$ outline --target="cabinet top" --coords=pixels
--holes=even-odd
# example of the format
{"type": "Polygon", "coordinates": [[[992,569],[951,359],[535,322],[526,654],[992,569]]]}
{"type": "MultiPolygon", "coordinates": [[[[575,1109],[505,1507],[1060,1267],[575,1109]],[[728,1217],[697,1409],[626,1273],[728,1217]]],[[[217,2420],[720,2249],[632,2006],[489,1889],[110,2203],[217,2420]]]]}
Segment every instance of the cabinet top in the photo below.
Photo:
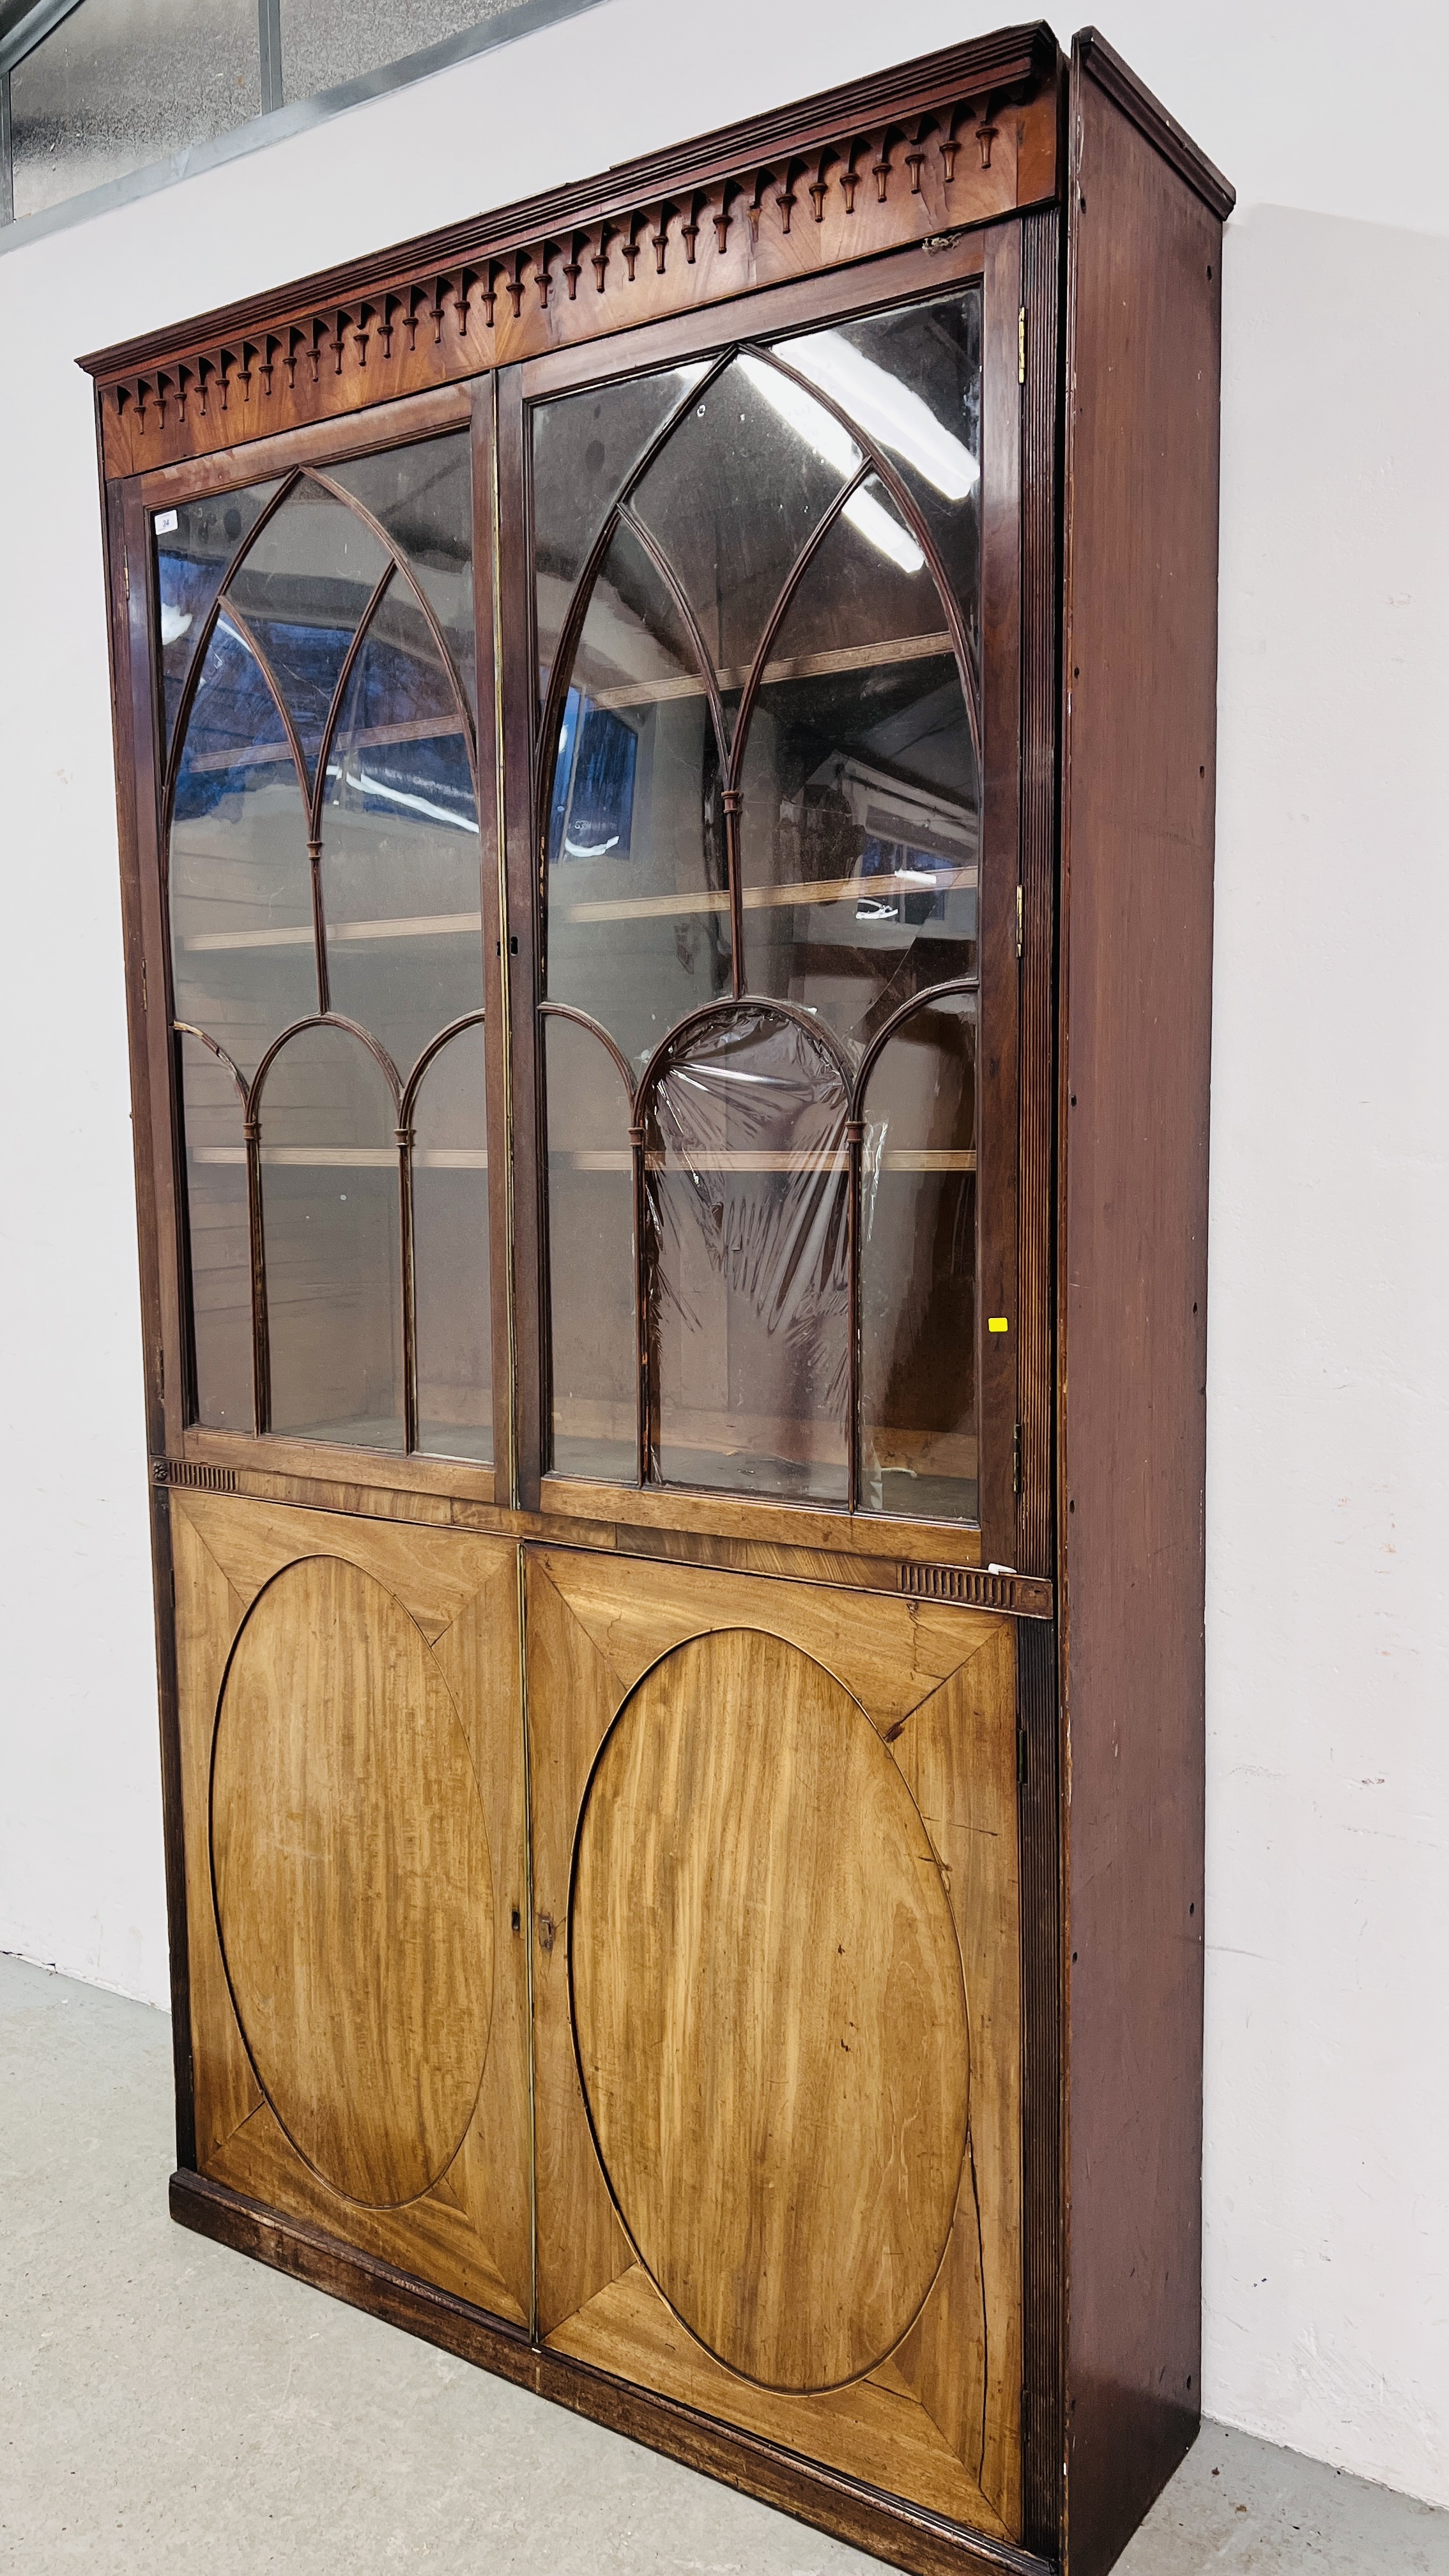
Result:
{"type": "MultiPolygon", "coordinates": [[[[106,478],[124,478],[459,381],[578,342],[691,313],[760,288],[820,277],[889,251],[921,247],[1060,196],[1067,69],[1050,28],[1038,21],[943,50],[535,197],[81,358],[96,382],[106,478]]],[[[1090,30],[1077,40],[1076,59],[1220,214],[1231,208],[1233,191],[1100,36],[1090,30]]]]}

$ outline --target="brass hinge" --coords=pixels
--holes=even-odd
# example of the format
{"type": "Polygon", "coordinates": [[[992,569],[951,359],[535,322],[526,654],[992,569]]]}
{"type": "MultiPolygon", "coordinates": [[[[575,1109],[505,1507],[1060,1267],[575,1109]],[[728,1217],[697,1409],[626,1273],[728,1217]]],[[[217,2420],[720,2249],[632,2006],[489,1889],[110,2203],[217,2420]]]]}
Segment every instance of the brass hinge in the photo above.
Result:
{"type": "Polygon", "coordinates": [[[1027,320],[1026,307],[1022,306],[1019,313],[1018,368],[1018,383],[1024,386],[1026,379],[1026,332],[1027,320]]]}
{"type": "Polygon", "coordinates": [[[1022,1489],[1022,1426],[1019,1421],[1014,1425],[1012,1449],[1013,1496],[1020,1496],[1022,1489]]]}
{"type": "Polygon", "coordinates": [[[143,957],[141,964],[141,1001],[143,1012],[148,1012],[147,977],[146,963],[143,957]]]}
{"type": "Polygon", "coordinates": [[[157,1349],[158,1391],[160,1396],[164,1401],[165,1389],[164,1343],[158,1342],[157,1349]]]}
{"type": "Polygon", "coordinates": [[[128,557],[123,562],[124,594],[128,602],[130,597],[130,570],[128,557]]]}
{"type": "Polygon", "coordinates": [[[1023,957],[1024,951],[1024,885],[1019,881],[1016,890],[1016,951],[1019,963],[1023,957]]]}

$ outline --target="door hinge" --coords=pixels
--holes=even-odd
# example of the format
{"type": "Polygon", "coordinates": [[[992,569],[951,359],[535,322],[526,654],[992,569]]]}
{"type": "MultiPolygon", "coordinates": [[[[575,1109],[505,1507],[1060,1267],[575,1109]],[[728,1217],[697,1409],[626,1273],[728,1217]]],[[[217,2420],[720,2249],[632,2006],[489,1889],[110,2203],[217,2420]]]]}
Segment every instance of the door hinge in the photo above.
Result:
{"type": "Polygon", "coordinates": [[[1022,1425],[1018,1420],[1013,1429],[1012,1454],[1012,1475],[1014,1496],[1020,1496],[1022,1489],[1022,1425]]]}
{"type": "Polygon", "coordinates": [[[1019,963],[1022,959],[1024,954],[1024,885],[1019,881],[1016,890],[1016,951],[1019,963]]]}
{"type": "Polygon", "coordinates": [[[1022,306],[1019,313],[1018,366],[1018,383],[1024,386],[1026,379],[1026,330],[1027,320],[1026,307],[1022,306]]]}
{"type": "Polygon", "coordinates": [[[1025,1786],[1028,1778],[1028,1737],[1026,1727],[1019,1723],[1017,1749],[1018,1756],[1017,1773],[1018,1786],[1025,1786]]]}
{"type": "Polygon", "coordinates": [[[157,1349],[158,1391],[160,1396],[164,1401],[165,1389],[164,1343],[158,1342],[157,1349]]]}
{"type": "Polygon", "coordinates": [[[147,975],[146,963],[143,957],[141,964],[141,1001],[143,1012],[148,1012],[147,975]]]}
{"type": "Polygon", "coordinates": [[[128,558],[123,561],[124,594],[128,602],[130,597],[130,568],[128,558]]]}

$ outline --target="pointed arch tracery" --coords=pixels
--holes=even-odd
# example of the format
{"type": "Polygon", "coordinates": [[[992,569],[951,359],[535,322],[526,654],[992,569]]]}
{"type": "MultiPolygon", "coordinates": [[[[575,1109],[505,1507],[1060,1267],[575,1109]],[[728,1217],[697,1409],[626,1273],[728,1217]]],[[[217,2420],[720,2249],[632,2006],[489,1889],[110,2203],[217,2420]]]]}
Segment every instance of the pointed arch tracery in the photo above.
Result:
{"type": "MultiPolygon", "coordinates": [[[[304,939],[310,953],[316,1007],[275,1019],[250,1073],[223,1039],[190,1018],[176,1021],[177,1041],[196,1040],[229,1072],[239,1100],[246,1165],[251,1283],[253,1411],[257,1431],[272,1428],[272,1317],[269,1312],[263,1166],[273,1150],[268,1143],[268,1082],[289,1047],[312,1031],[337,1032],[365,1050],[386,1089],[392,1122],[386,1142],[366,1151],[363,1169],[385,1150],[395,1173],[395,1228],[402,1304],[402,1441],[411,1451],[418,1435],[413,1156],[413,1124],[423,1077],[452,1037],[483,1022],[481,886],[477,914],[400,921],[398,934],[470,934],[476,954],[477,1009],[451,1012],[444,1026],[429,1032],[406,1077],[377,1033],[347,1011],[334,1009],[324,851],[330,840],[328,809],[336,745],[370,644],[381,639],[389,602],[404,601],[408,627],[424,638],[438,674],[420,693],[436,705],[431,731],[461,738],[468,787],[459,812],[467,830],[477,835],[477,749],[473,715],[442,623],[405,550],[364,502],[328,473],[306,466],[284,475],[234,548],[193,641],[175,703],[161,786],[163,881],[168,884],[177,804],[207,664],[218,633],[228,628],[250,663],[279,731],[274,745],[240,747],[243,769],[249,762],[294,782],[301,868],[311,897],[307,927],[274,926],[269,912],[257,928],[188,944],[282,956],[304,939]],[[335,672],[310,760],[274,657],[234,593],[239,577],[281,512],[308,486],[350,515],[382,552],[382,570],[368,589],[335,672]]],[[[485,1146],[440,1156],[441,1163],[487,1169],[485,1146]]],[[[387,921],[338,924],[350,937],[371,940],[391,929],[387,921]]],[[[420,720],[394,729],[407,736],[426,728],[420,720]]],[[[407,651],[406,640],[388,638],[389,652],[407,651]]],[[[398,796],[399,805],[426,805],[426,798],[398,796]]]]}
{"type": "MultiPolygon", "coordinates": [[[[961,600],[957,599],[927,516],[892,459],[834,395],[790,363],[789,348],[742,342],[721,351],[706,375],[688,387],[630,470],[588,549],[558,635],[544,700],[534,767],[541,880],[549,879],[549,825],[564,710],[597,584],[619,530],[626,527],[650,558],[688,638],[720,758],[734,993],[691,1011],[652,1048],[641,1072],[631,1065],[607,1028],[589,1012],[550,996],[539,1004],[540,1018],[570,1018],[607,1048],[629,1098],[634,1294],[638,1404],[637,1479],[642,1486],[658,1471],[653,1426],[656,1368],[651,1346],[658,1283],[648,1276],[649,1103],[679,1049],[714,1023],[724,1027],[741,1008],[802,1023],[835,1062],[840,1084],[841,1140],[845,1156],[848,1295],[847,1503],[853,1511],[861,1503],[861,1260],[863,1115],[868,1084],[886,1047],[917,1013],[956,994],[979,991],[979,977],[951,974],[906,996],[852,1048],[816,1015],[773,995],[753,994],[747,985],[739,814],[745,761],[772,651],[818,557],[854,501],[872,480],[884,492],[921,556],[938,599],[960,690],[979,795],[982,750],[981,675],[961,600]],[[763,624],[729,725],[725,720],[720,679],[686,591],[665,547],[633,504],[652,467],[709,389],[741,354],[770,367],[825,412],[857,448],[860,459],[798,547],[763,624]]],[[[548,993],[548,906],[539,935],[543,988],[548,993]]]]}

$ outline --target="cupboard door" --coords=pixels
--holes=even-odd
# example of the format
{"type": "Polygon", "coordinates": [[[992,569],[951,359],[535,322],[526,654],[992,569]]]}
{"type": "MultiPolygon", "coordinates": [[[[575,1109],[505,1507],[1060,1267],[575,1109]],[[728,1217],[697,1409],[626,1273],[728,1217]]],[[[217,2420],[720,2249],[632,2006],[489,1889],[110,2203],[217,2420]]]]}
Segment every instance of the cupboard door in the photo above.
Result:
{"type": "Polygon", "coordinates": [[[1020,2034],[1014,1651],[1011,1623],[984,1613],[543,1548],[527,1552],[527,1651],[534,1846],[538,2331],[542,2343],[980,2531],[1019,2533],[1020,2249],[1020,2034]]]}
{"type": "Polygon", "coordinates": [[[520,1726],[516,1549],[499,1541],[204,1494],[171,1496],[198,2168],[212,2180],[301,2219],[499,2316],[527,2327],[531,2305],[524,1803],[520,1726]]]}

